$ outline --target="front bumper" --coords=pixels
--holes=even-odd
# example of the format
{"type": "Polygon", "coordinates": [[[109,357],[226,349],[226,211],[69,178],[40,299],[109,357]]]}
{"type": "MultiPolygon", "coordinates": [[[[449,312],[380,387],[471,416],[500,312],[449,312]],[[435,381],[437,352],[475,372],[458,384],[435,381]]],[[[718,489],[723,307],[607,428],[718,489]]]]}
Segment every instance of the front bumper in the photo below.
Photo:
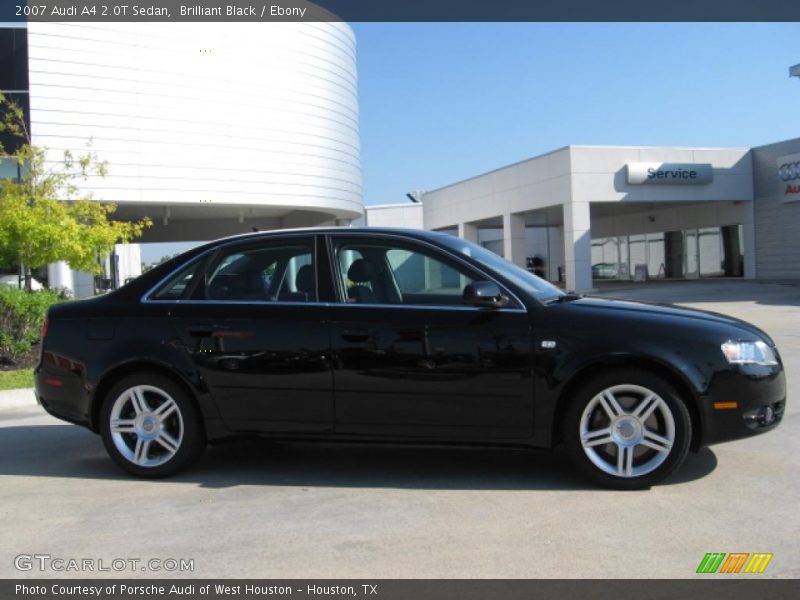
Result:
{"type": "Polygon", "coordinates": [[[785,410],[786,400],[786,389],[785,376],[782,366],[770,367],[754,365],[734,365],[728,370],[716,374],[708,387],[708,393],[699,399],[699,407],[702,429],[701,437],[699,445],[703,446],[751,436],[770,431],[780,424],[785,410]]]}

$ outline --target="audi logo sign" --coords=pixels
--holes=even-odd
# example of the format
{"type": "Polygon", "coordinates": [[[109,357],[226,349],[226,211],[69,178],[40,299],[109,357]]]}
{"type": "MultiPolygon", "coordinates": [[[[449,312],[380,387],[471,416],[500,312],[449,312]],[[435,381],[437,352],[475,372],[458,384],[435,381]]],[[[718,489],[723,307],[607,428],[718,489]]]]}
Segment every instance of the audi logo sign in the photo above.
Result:
{"type": "Polygon", "coordinates": [[[779,157],[777,162],[778,166],[778,175],[780,188],[779,195],[782,202],[796,201],[800,200],[800,154],[794,154],[785,156],[779,157]]]}
{"type": "Polygon", "coordinates": [[[800,161],[795,162],[781,164],[779,168],[779,175],[782,181],[786,182],[790,181],[794,181],[800,179],[800,161]]]}

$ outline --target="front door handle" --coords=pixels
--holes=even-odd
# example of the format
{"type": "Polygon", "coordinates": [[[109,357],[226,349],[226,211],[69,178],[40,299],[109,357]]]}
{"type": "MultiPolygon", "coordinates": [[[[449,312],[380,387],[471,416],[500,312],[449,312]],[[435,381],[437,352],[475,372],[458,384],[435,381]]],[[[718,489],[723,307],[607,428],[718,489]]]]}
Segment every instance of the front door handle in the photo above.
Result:
{"type": "Polygon", "coordinates": [[[348,342],[361,343],[369,341],[372,337],[372,333],[366,330],[360,329],[344,329],[341,334],[342,339],[348,342]]]}

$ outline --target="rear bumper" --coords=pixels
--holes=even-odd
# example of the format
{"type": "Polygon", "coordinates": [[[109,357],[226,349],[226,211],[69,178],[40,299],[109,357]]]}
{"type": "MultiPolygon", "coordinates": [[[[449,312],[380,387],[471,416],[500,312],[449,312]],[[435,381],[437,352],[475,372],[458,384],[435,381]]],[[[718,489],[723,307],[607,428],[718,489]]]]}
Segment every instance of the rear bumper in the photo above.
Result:
{"type": "Polygon", "coordinates": [[[784,371],[782,367],[768,367],[749,365],[741,365],[715,375],[708,389],[708,394],[700,398],[699,407],[702,425],[702,434],[700,444],[703,446],[756,435],[770,431],[781,423],[785,408],[787,395],[784,371]]]}
{"type": "Polygon", "coordinates": [[[50,414],[59,419],[91,428],[91,400],[86,388],[84,378],[79,374],[42,363],[34,370],[34,389],[37,402],[50,414]]]}

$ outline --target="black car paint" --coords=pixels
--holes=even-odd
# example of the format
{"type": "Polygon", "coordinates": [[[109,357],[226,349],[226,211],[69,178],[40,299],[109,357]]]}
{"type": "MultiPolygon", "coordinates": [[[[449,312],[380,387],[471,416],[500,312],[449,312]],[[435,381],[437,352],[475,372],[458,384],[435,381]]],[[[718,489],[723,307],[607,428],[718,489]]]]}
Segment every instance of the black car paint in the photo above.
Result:
{"type": "Polygon", "coordinates": [[[99,431],[99,408],[108,389],[124,374],[143,369],[157,370],[177,377],[198,402],[210,441],[243,432],[284,437],[463,442],[551,447],[560,439],[560,418],[572,391],[592,373],[618,366],[642,365],[659,373],[683,393],[695,425],[694,447],[768,431],[779,423],[753,428],[745,425],[744,412],[786,401],[783,366],[729,365],[719,347],[728,340],[773,342],[766,334],[749,324],[723,315],[662,305],[593,298],[544,303],[525,293],[501,272],[490,271],[468,256],[455,256],[437,233],[409,230],[369,229],[334,229],[250,234],[211,243],[174,258],[106,296],[51,307],[41,363],[35,371],[37,398],[52,415],[99,431]],[[398,238],[458,260],[498,283],[510,296],[510,305],[497,309],[348,305],[334,285],[336,267],[330,253],[330,237],[342,235],[398,238]],[[295,236],[315,236],[318,303],[277,303],[149,302],[142,299],[160,282],[193,257],[211,257],[221,247],[295,236]],[[740,401],[739,410],[716,411],[714,401],[740,401]],[[544,348],[544,342],[555,342],[555,348],[544,348]]]}

